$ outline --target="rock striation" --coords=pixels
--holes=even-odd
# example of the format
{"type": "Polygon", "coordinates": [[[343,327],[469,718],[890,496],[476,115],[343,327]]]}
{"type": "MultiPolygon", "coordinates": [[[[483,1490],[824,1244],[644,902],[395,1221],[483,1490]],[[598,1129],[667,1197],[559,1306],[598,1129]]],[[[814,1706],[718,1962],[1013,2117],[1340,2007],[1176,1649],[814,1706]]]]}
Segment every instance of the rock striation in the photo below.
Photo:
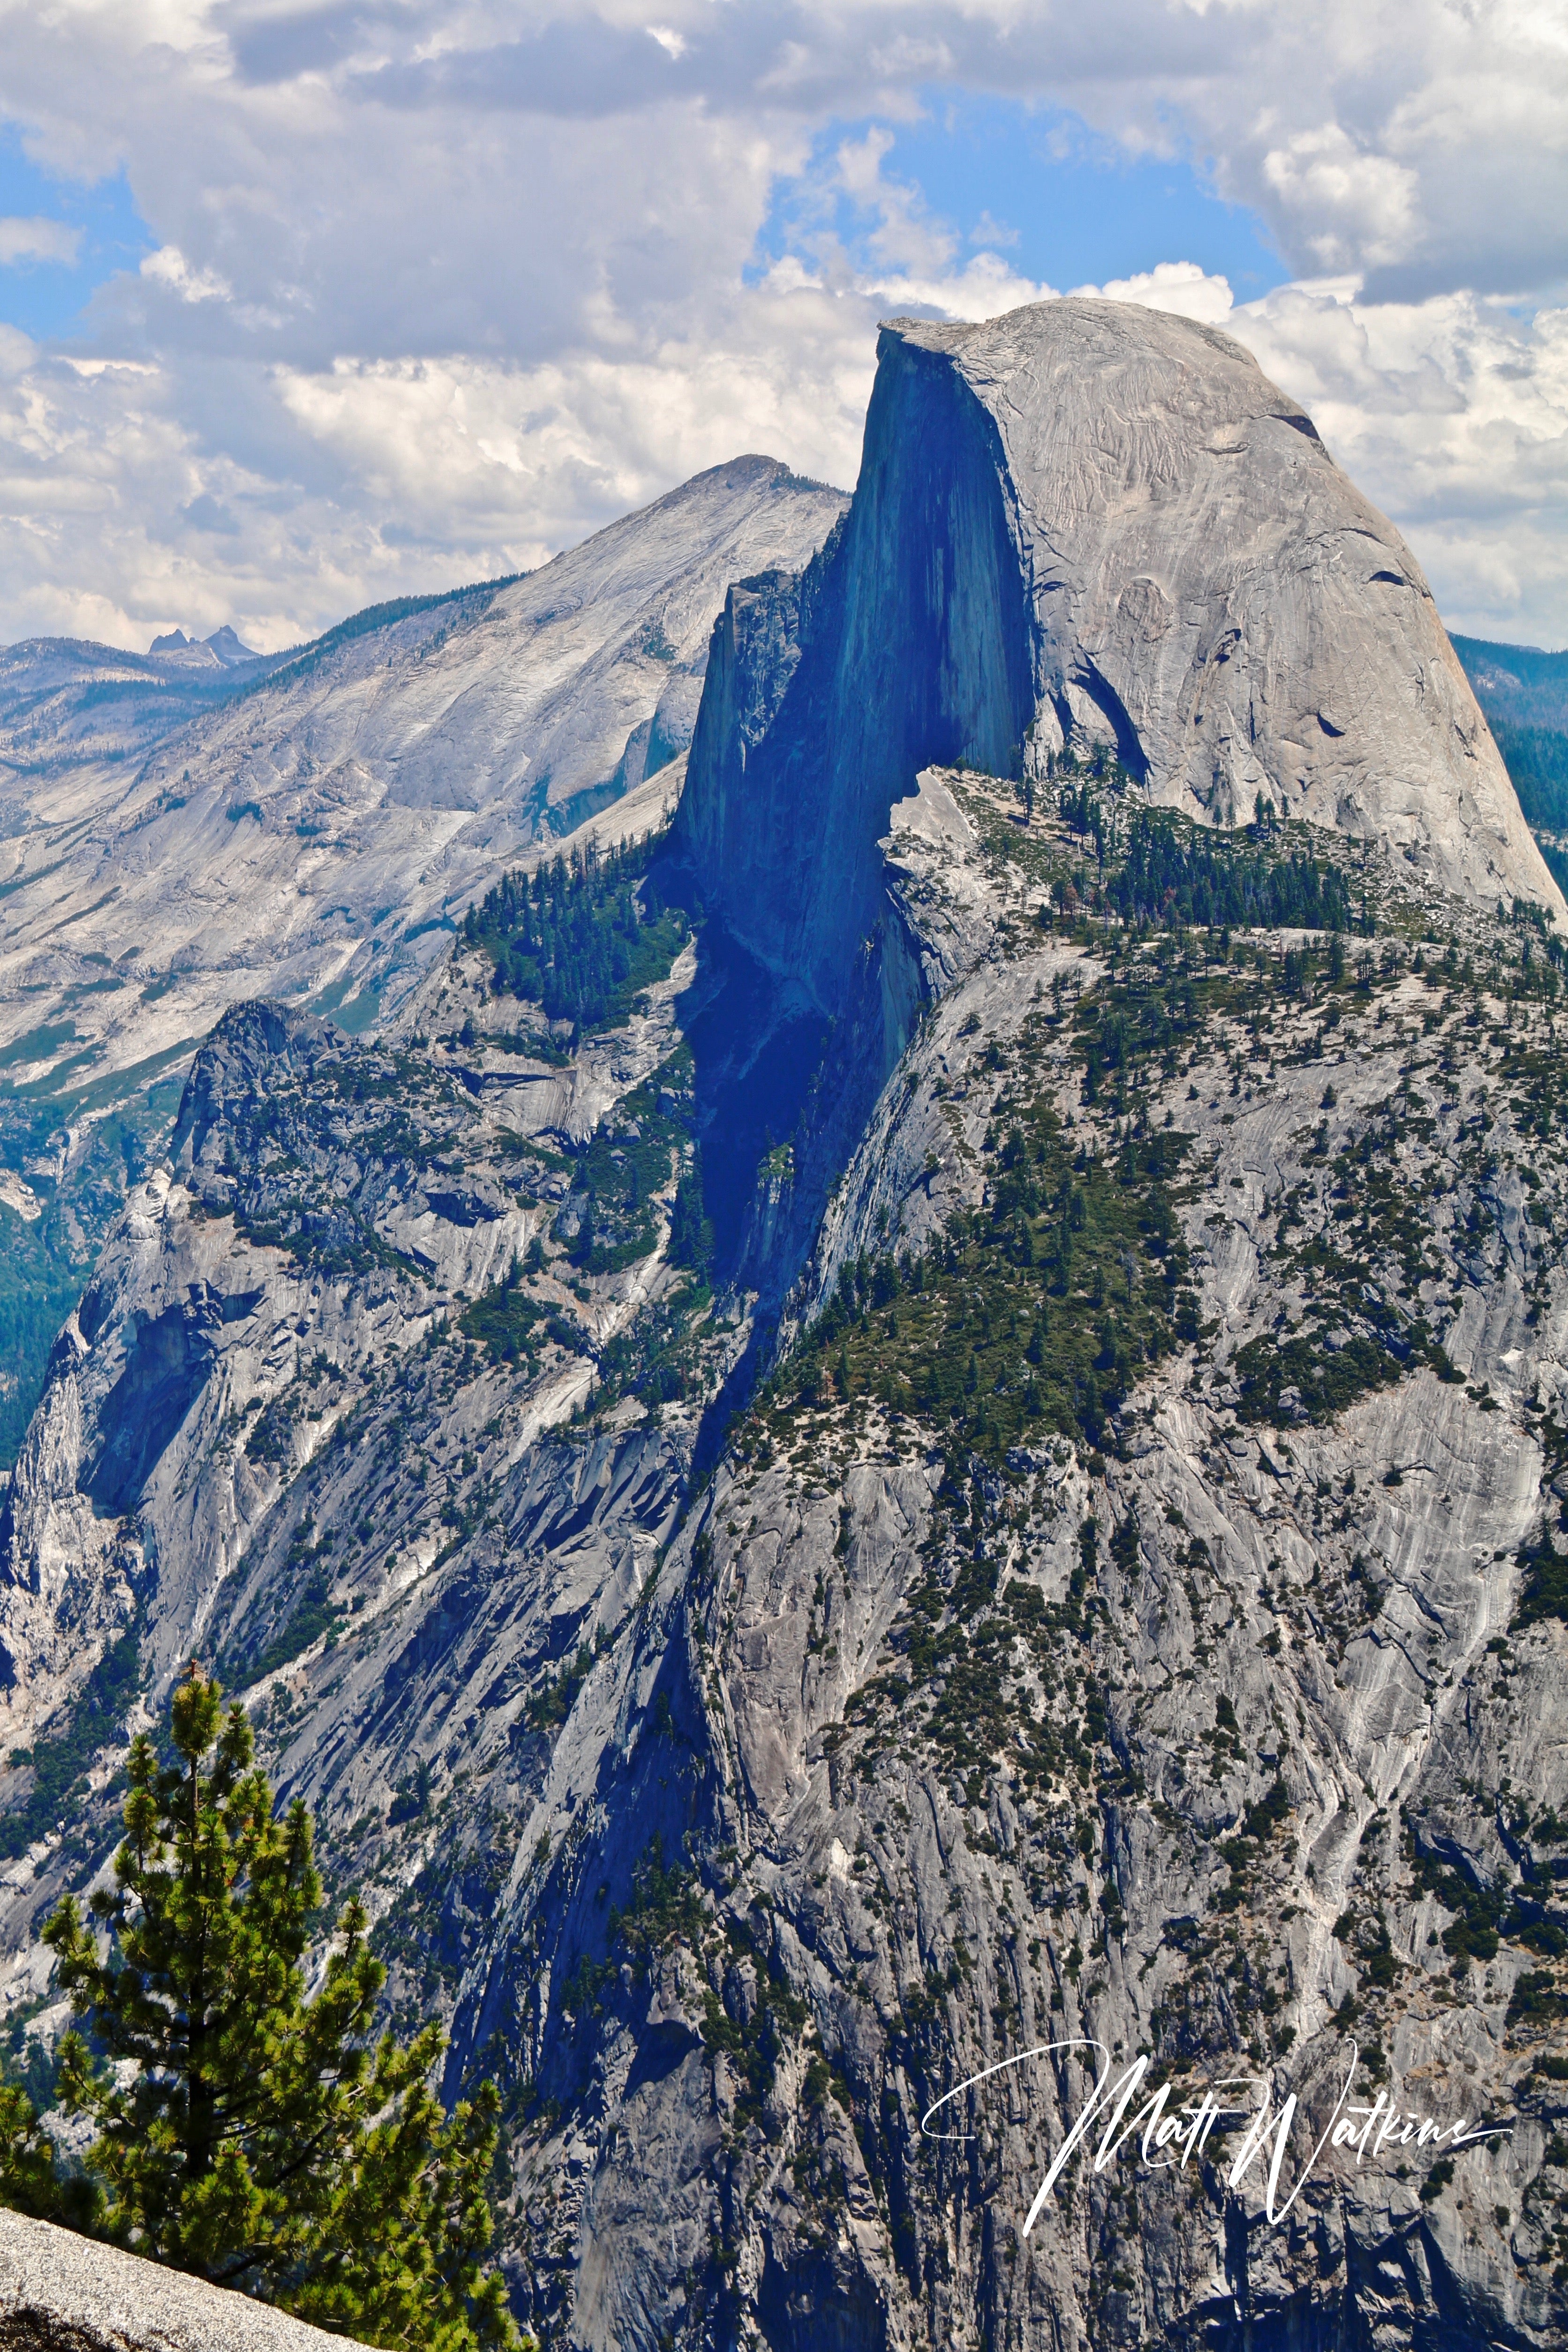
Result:
{"type": "Polygon", "coordinates": [[[1447,889],[1483,900],[1524,898],[1568,913],[1524,823],[1506,772],[1409,549],[1338,467],[1302,409],[1218,330],[1135,306],[1068,299],[970,326],[896,320],[883,327],[858,485],[843,530],[801,578],[746,580],[733,590],[715,635],[709,707],[700,719],[681,824],[732,926],[755,953],[830,1001],[880,907],[877,848],[890,807],[929,762],[964,761],[993,772],[1041,773],[1053,756],[1113,753],[1146,800],[1223,826],[1249,821],[1260,795],[1286,814],[1383,844],[1447,889]]]}
{"type": "MultiPolygon", "coordinates": [[[[275,1001],[232,1006],[196,1054],[166,1160],[135,1183],[59,1339],[0,1516],[0,1995],[34,2080],[60,2024],[39,1922],[110,1853],[122,1748],[194,1653],[245,1695],[267,1768],[315,1810],[327,1884],[367,1903],[394,2019],[437,2011],[451,2032],[445,2090],[489,2074],[503,2095],[500,2247],[519,2318],[571,2350],[1232,2352],[1269,2346],[1547,2352],[1568,2334],[1568,1152],[1563,952],[1537,905],[1506,908],[1474,862],[1443,879],[1436,846],[1279,814],[1236,828],[1162,799],[1135,676],[1100,663],[1137,733],[1095,777],[1015,778],[1049,739],[1090,751],[1109,706],[1049,653],[1080,642],[1019,597],[1024,427],[979,364],[1108,321],[1170,389],[1194,351],[1250,399],[1260,463],[1333,469],[1224,340],[1070,304],[1065,326],[889,332],[856,507],[814,562],[748,573],[714,635],[675,849],[607,892],[597,949],[649,957],[617,1007],[583,1023],[497,987],[523,950],[475,926],[370,1037],[275,1001]],[[1216,2135],[1190,2164],[1072,2163],[1031,2231],[1030,2202],[1106,2061],[1149,2057],[1145,2087],[1185,2106],[1240,2076],[1325,2129],[1335,2104],[1497,2130],[1439,2158],[1426,2140],[1326,2150],[1283,2215],[1216,2135]]],[[[1126,384],[1104,427],[1125,460],[1126,384]]]]}

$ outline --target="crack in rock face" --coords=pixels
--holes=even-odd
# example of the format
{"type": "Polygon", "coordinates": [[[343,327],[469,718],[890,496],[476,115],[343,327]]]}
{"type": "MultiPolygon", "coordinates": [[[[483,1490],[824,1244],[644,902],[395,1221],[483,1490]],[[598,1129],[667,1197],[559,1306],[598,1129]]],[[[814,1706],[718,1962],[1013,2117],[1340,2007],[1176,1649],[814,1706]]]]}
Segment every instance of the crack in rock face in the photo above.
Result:
{"type": "Polygon", "coordinates": [[[313,1808],[328,1889],[366,1903],[394,2026],[443,2020],[447,2098],[488,2074],[502,2094],[497,2245],[520,2322],[563,2347],[842,2348],[1557,2345],[1568,2335],[1568,1167],[1563,948],[1405,551],[1343,480],[1300,412],[1224,336],[1107,304],[1063,303],[978,328],[889,327],[851,513],[805,572],[749,573],[720,618],[675,827],[544,877],[508,871],[396,1015],[360,1038],[278,1002],[234,1007],[196,1054],[166,1164],[140,1174],[60,1334],[0,1516],[0,1983],[17,2060],[61,2030],[40,1924],[113,1853],[123,1746],[195,1654],[244,1697],[275,1785],[313,1808]],[[1037,2194],[1107,2067],[1137,2128],[1099,2165],[1102,2120],[1037,2194]],[[1286,742],[1253,806],[1214,792],[1215,747],[1286,742]],[[1235,2126],[1294,2095],[1279,2182],[1235,2126]],[[1427,718],[1393,717],[1417,663],[1427,718]]]}

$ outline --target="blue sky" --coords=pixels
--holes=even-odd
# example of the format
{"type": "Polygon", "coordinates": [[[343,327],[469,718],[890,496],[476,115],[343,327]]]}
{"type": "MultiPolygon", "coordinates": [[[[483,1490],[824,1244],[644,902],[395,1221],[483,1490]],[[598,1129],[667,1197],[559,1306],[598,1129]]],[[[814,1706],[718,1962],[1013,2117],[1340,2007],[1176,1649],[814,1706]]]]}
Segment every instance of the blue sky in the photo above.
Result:
{"type": "MultiPolygon", "coordinates": [[[[835,123],[819,133],[806,172],[779,181],[756,247],[762,266],[792,250],[807,260],[826,229],[858,266],[869,268],[876,213],[833,184],[832,161],[841,144],[879,130],[891,138],[880,178],[909,192],[916,217],[957,239],[958,252],[995,249],[1023,275],[1062,289],[1128,277],[1176,257],[1227,278],[1238,300],[1254,299],[1289,278],[1254,215],[1218,200],[1192,164],[1181,160],[1132,161],[1074,117],[980,98],[936,96],[917,123],[878,123],[873,118],[835,123]]],[[[76,262],[26,257],[0,267],[0,320],[40,339],[69,335],[93,290],[121,271],[132,271],[158,241],[139,215],[123,170],[90,187],[53,175],[29,161],[15,133],[0,133],[0,219],[57,221],[78,234],[76,262]]]]}
{"type": "Polygon", "coordinates": [[[120,271],[134,268],[156,242],[138,215],[123,170],[89,186],[47,173],[26,157],[15,131],[0,131],[0,224],[42,220],[58,223],[76,233],[76,259],[20,257],[0,268],[0,320],[40,340],[68,332],[94,289],[120,271]]]}
{"type": "Polygon", "coordinates": [[[816,142],[812,165],[797,179],[781,180],[759,240],[759,257],[769,262],[792,250],[807,257],[814,241],[826,229],[858,266],[868,267],[875,213],[833,184],[832,160],[844,141],[858,142],[878,129],[891,138],[879,177],[917,192],[917,209],[933,226],[955,232],[963,250],[994,249],[1024,276],[1063,289],[1129,277],[1177,257],[1228,278],[1237,301],[1255,299],[1289,278],[1254,215],[1216,197],[1194,165],[1182,160],[1131,160],[1110,142],[1095,138],[1077,117],[978,97],[950,98],[936,93],[917,123],[845,121],[825,130],[816,142]]]}
{"type": "Polygon", "coordinates": [[[1313,415],[1340,464],[1409,534],[1447,618],[1474,635],[1559,644],[1568,633],[1568,311],[1560,308],[1568,215],[1568,57],[1552,11],[1405,0],[1394,10],[1122,0],[0,0],[0,317],[46,347],[0,333],[0,639],[58,632],[139,646],[174,624],[276,648],[380,598],[524,569],[708,466],[759,449],[823,479],[855,480],[880,316],[901,308],[963,319],[1088,284],[1223,323],[1313,415]]]}

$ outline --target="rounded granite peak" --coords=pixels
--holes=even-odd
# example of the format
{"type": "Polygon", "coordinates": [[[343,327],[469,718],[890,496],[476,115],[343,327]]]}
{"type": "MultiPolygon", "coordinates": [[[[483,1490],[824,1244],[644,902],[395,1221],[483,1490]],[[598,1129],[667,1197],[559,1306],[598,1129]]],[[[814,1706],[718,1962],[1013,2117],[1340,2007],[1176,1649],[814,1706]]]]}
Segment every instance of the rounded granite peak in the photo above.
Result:
{"type": "Polygon", "coordinates": [[[967,325],[893,320],[881,331],[880,373],[946,375],[955,403],[977,403],[994,432],[999,477],[1030,627],[1037,698],[1025,757],[1110,743],[1152,801],[1222,824],[1246,821],[1260,794],[1289,815],[1384,842],[1444,887],[1482,899],[1523,898],[1568,914],[1524,822],[1508,775],[1445,632],[1423,572],[1398,532],[1337,466],[1302,404],[1271,381],[1236,337],[1205,323],[1134,304],[1068,297],[967,325]]]}
{"type": "Polygon", "coordinates": [[[882,326],[858,486],[843,524],[799,579],[740,582],[716,632],[682,803],[681,834],[728,922],[754,955],[832,1010],[858,945],[880,921],[888,813],[928,766],[964,764],[1004,775],[1041,775],[1056,759],[1113,751],[1134,795],[1214,826],[1250,823],[1258,806],[1381,845],[1435,887],[1481,903],[1531,901],[1568,925],[1568,909],[1526,824],[1507,772],[1411,551],[1331,456],[1310,416],[1229,333],[1142,306],[1069,297],[972,324],[895,319],[882,326]]]}

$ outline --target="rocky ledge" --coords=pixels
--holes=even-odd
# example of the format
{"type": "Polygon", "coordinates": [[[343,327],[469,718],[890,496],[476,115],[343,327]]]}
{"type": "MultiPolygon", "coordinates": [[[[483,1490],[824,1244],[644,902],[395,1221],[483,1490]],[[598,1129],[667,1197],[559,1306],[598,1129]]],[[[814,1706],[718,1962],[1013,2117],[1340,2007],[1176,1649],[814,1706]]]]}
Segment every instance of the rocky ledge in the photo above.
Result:
{"type": "Polygon", "coordinates": [[[318,2352],[344,2342],[260,2303],[35,2220],[0,2210],[0,2345],[8,2352],[318,2352]]]}

